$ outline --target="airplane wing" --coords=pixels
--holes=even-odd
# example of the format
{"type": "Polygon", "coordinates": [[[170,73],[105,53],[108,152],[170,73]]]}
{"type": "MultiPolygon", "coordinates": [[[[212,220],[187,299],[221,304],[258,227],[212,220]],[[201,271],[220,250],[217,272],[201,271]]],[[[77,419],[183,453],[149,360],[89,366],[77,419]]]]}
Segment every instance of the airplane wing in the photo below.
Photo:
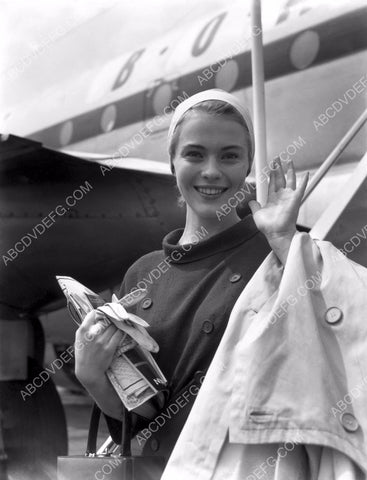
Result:
{"type": "Polygon", "coordinates": [[[45,148],[41,143],[11,135],[2,135],[0,145],[1,215],[1,237],[0,296],[1,308],[16,317],[21,312],[38,312],[42,306],[48,305],[62,297],[54,275],[68,275],[76,278],[93,289],[99,291],[120,282],[126,269],[139,257],[145,253],[161,247],[161,240],[166,233],[184,224],[184,211],[177,206],[175,182],[166,165],[139,159],[122,159],[112,168],[107,156],[95,158],[90,154],[73,154],[45,148]]]}

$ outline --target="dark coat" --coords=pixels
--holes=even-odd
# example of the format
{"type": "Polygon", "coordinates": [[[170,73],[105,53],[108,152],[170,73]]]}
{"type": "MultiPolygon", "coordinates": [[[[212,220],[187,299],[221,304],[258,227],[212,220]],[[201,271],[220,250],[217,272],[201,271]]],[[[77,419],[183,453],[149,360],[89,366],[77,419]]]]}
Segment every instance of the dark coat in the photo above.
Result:
{"type": "MultiPolygon", "coordinates": [[[[175,230],[164,237],[161,250],[152,252],[140,258],[127,271],[120,290],[120,298],[135,288],[147,288],[149,295],[139,303],[128,310],[144,319],[150,324],[149,333],[159,344],[160,350],[154,357],[167,379],[169,391],[166,405],[160,414],[165,421],[157,419],[146,423],[139,422],[139,426],[145,429],[138,439],[149,440],[144,447],[151,453],[169,455],[192,406],[196,394],[185,394],[186,401],[181,394],[189,391],[191,383],[195,381],[196,372],[205,372],[208,368],[225,330],[232,307],[250,279],[270,250],[265,237],[257,229],[250,214],[235,225],[216,235],[208,238],[205,229],[197,233],[198,241],[192,244],[176,245],[184,229],[175,230]]],[[[112,437],[118,440],[121,427],[121,423],[117,421],[109,421],[112,437]]],[[[197,375],[196,385],[200,385],[201,375],[197,375]]],[[[195,387],[191,387],[191,392],[196,391],[195,387]]]]}

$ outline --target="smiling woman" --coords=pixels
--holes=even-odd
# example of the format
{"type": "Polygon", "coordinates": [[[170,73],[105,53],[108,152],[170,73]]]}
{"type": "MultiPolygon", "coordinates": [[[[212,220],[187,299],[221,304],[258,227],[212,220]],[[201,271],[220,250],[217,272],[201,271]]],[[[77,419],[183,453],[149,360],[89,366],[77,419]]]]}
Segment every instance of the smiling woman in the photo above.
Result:
{"type": "MultiPolygon", "coordinates": [[[[262,208],[255,202],[250,204],[253,214],[240,219],[234,207],[227,211],[224,219],[217,214],[243,186],[251,167],[254,154],[254,138],[251,118],[247,110],[235,96],[221,90],[214,89],[202,92],[187,99],[176,108],[169,130],[168,143],[172,171],[186,206],[186,221],[184,227],[168,233],[162,240],[162,250],[152,252],[137,260],[126,272],[119,292],[120,297],[130,292],[158,266],[164,264],[168,267],[148,287],[148,298],[130,308],[131,312],[143,318],[150,324],[149,332],[161,348],[155,357],[168,381],[167,401],[155,418],[145,419],[134,415],[134,429],[138,443],[144,445],[144,453],[165,456],[167,460],[183,427],[201,383],[225,331],[231,311],[239,296],[272,247],[281,262],[285,263],[290,243],[295,231],[295,222],[307,177],[297,189],[293,166],[289,166],[286,177],[279,162],[274,164],[270,174],[268,203],[262,208]],[[198,240],[197,232],[206,232],[198,240]]],[[[121,339],[114,325],[110,325],[100,337],[88,343],[83,350],[76,352],[76,374],[107,416],[112,438],[118,442],[121,435],[122,404],[105,375],[121,339]]],[[[77,341],[102,320],[92,311],[85,319],[75,335],[77,341]]]]}
{"type": "MultiPolygon", "coordinates": [[[[250,170],[253,156],[253,140],[252,125],[249,115],[242,105],[238,102],[240,108],[244,115],[232,105],[225,101],[216,99],[199,102],[185,110],[183,103],[178,107],[172,120],[169,136],[169,151],[171,162],[171,170],[175,174],[178,188],[182,198],[186,203],[186,226],[180,243],[186,243],[186,239],[190,239],[193,232],[199,225],[203,225],[211,230],[212,234],[218,233],[241,220],[233,208],[223,222],[218,222],[217,213],[222,205],[227,203],[229,198],[241,189],[250,170]]],[[[231,98],[232,103],[235,97],[224,92],[224,96],[231,98]]],[[[202,96],[208,93],[203,92],[202,96]]]]}

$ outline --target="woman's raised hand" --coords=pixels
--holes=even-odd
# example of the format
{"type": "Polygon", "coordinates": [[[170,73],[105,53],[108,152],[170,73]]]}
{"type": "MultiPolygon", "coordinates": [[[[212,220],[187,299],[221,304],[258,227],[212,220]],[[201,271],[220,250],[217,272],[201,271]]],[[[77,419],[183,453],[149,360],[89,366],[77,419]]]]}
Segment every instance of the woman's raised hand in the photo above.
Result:
{"type": "Polygon", "coordinates": [[[111,364],[115,351],[123,337],[124,333],[120,330],[102,314],[95,310],[87,314],[82,323],[76,332],[75,351],[75,372],[77,377],[84,385],[94,383],[101,375],[103,376],[105,372],[111,364]]]}
{"type": "Polygon", "coordinates": [[[284,265],[291,240],[296,231],[296,223],[302,199],[308,182],[309,174],[304,175],[298,187],[294,166],[292,161],[288,162],[288,167],[285,174],[280,159],[278,158],[273,162],[269,177],[268,194],[267,202],[263,207],[256,201],[250,201],[249,206],[252,212],[255,223],[257,227],[267,238],[270,245],[284,265]]]}

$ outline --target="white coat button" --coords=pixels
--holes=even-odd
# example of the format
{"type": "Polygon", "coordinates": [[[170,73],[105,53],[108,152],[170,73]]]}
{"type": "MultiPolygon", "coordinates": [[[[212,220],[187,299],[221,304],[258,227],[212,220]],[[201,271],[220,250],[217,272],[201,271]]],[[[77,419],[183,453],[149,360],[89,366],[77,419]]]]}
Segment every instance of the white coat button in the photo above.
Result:
{"type": "Polygon", "coordinates": [[[342,319],[343,315],[342,311],[337,307],[331,307],[326,311],[325,316],[326,322],[330,324],[334,324],[338,322],[342,319]]]}
{"type": "Polygon", "coordinates": [[[351,413],[345,412],[341,415],[340,419],[343,426],[346,431],[351,432],[355,432],[359,427],[358,421],[356,419],[351,413]]]}

